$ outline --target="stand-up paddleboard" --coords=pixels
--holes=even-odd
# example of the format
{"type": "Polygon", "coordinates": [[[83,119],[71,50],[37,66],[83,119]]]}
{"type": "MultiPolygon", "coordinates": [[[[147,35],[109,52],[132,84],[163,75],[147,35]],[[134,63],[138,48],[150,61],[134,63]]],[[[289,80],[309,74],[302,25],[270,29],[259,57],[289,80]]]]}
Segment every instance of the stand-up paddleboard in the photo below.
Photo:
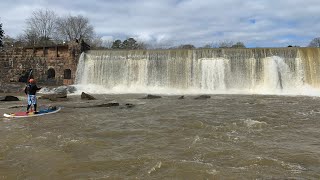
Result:
{"type": "Polygon", "coordinates": [[[36,113],[32,111],[28,113],[24,112],[19,112],[10,113],[8,114],[6,113],[2,116],[6,117],[13,118],[18,118],[33,117],[40,116],[44,115],[51,114],[58,112],[61,110],[61,107],[48,107],[50,108],[39,109],[41,110],[36,113]]]}

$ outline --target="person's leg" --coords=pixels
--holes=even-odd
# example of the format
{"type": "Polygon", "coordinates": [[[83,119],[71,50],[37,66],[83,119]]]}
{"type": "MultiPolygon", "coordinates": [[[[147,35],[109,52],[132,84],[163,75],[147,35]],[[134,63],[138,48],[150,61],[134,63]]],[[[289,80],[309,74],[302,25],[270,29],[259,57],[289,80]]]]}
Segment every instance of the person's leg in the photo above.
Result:
{"type": "Polygon", "coordinates": [[[31,99],[30,95],[27,95],[27,113],[29,113],[29,110],[31,106],[32,101],[31,103],[31,99]]]}
{"type": "Polygon", "coordinates": [[[29,112],[29,110],[31,106],[31,105],[28,104],[27,107],[27,112],[29,112]]]}
{"type": "Polygon", "coordinates": [[[37,110],[37,100],[36,95],[33,95],[32,100],[32,102],[34,107],[34,111],[36,114],[37,110]]]}

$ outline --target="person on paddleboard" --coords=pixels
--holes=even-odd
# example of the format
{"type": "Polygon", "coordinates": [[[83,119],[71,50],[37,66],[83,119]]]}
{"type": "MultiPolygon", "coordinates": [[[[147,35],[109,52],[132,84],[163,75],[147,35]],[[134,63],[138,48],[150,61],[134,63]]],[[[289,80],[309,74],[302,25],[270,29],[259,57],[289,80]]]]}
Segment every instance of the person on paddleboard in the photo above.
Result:
{"type": "Polygon", "coordinates": [[[34,112],[37,113],[37,103],[36,92],[41,89],[41,87],[37,87],[36,83],[34,79],[29,79],[29,82],[25,88],[25,90],[24,90],[27,96],[27,101],[28,103],[27,108],[27,112],[25,113],[29,113],[29,110],[32,105],[34,106],[34,112]]]}

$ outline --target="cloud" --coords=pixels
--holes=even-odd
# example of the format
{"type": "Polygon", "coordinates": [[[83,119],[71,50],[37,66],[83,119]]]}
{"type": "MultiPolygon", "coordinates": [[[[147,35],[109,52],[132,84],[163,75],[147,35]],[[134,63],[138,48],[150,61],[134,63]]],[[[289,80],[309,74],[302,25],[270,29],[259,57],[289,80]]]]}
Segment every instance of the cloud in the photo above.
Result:
{"type": "Polygon", "coordinates": [[[1,15],[0,20],[7,35],[14,36],[23,33],[24,23],[34,10],[39,9],[45,9],[49,7],[60,16],[69,15],[81,15],[88,17],[95,30],[98,35],[115,39],[134,37],[144,41],[158,43],[169,42],[176,45],[183,44],[193,44],[197,46],[202,46],[208,43],[226,40],[231,41],[241,41],[251,47],[257,46],[262,47],[271,46],[278,47],[290,45],[296,45],[305,46],[315,37],[320,37],[320,18],[319,13],[320,5],[320,1],[316,0],[258,0],[254,1],[248,0],[226,0],[222,1],[210,0],[116,0],[69,1],[61,0],[52,1],[46,0],[42,1],[30,0],[28,2],[21,0],[14,0],[12,1],[2,2],[0,7],[1,15]]]}

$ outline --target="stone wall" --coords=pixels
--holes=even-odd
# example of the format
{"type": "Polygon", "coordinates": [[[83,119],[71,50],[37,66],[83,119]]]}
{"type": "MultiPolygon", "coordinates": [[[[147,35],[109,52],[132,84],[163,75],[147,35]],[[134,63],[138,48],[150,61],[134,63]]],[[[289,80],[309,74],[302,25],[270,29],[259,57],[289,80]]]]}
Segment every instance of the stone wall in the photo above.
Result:
{"type": "Polygon", "coordinates": [[[0,83],[17,82],[25,82],[31,68],[33,72],[32,75],[37,81],[39,83],[55,85],[61,85],[63,84],[68,85],[73,83],[75,78],[76,66],[81,52],[80,51],[81,48],[79,44],[75,42],[73,42],[66,45],[62,45],[39,47],[13,47],[5,49],[0,50],[0,83]]]}

